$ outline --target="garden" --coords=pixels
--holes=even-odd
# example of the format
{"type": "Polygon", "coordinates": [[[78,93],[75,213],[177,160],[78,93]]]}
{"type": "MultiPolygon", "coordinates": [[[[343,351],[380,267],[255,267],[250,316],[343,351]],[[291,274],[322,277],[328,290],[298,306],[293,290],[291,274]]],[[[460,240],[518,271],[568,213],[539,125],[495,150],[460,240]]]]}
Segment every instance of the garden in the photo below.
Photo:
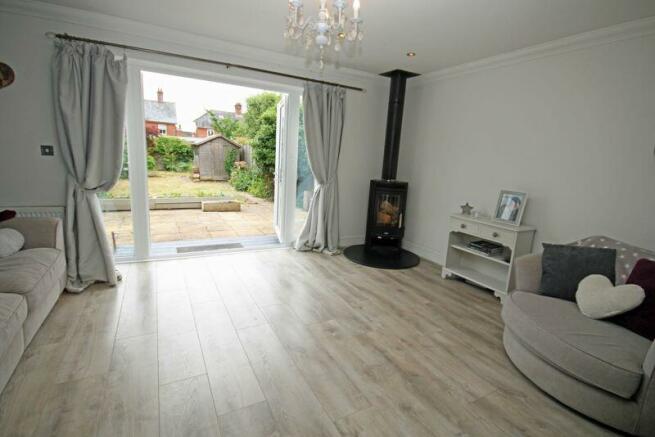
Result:
{"type": "MultiPolygon", "coordinates": [[[[280,96],[273,93],[263,93],[247,99],[248,110],[242,119],[218,118],[210,112],[214,131],[240,144],[249,144],[252,148],[253,161],[252,166],[240,160],[236,149],[231,149],[225,156],[225,168],[230,177],[228,182],[212,181],[194,181],[192,172],[194,155],[193,146],[182,138],[158,135],[154,132],[146,132],[147,145],[148,190],[150,198],[209,197],[228,197],[243,201],[245,192],[261,199],[272,200],[274,189],[274,179],[276,140],[276,107],[280,96]]],[[[119,181],[111,191],[100,196],[106,199],[126,199],[130,197],[127,146],[124,150],[123,167],[119,181]]]]}
{"type": "MultiPolygon", "coordinates": [[[[157,135],[157,132],[146,132],[147,144],[148,192],[150,200],[150,225],[151,237],[154,242],[184,241],[247,236],[270,235],[274,233],[272,225],[276,139],[276,126],[278,95],[273,93],[263,93],[247,99],[247,110],[242,119],[218,118],[210,114],[214,131],[239,144],[250,146],[252,152],[249,160],[252,164],[240,160],[239,150],[231,148],[226,152],[223,165],[229,177],[229,181],[214,181],[194,179],[194,152],[192,144],[182,138],[157,135]],[[200,210],[200,201],[217,198],[232,199],[241,203],[241,212],[236,220],[234,213],[219,213],[208,215],[200,210]]],[[[131,213],[127,146],[124,151],[123,169],[119,180],[110,192],[100,194],[108,236],[115,247],[129,245],[133,243],[131,213]]],[[[303,124],[301,115],[299,143],[297,217],[299,227],[304,220],[303,192],[313,190],[313,179],[307,160],[303,124]]]]}

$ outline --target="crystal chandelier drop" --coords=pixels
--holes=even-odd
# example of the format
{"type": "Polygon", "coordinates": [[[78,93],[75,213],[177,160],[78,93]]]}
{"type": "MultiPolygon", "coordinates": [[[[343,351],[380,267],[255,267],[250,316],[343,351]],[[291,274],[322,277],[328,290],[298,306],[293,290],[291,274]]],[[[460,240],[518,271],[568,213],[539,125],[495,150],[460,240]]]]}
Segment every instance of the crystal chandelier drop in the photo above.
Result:
{"type": "Polygon", "coordinates": [[[346,42],[355,43],[363,39],[362,25],[363,21],[360,17],[360,0],[352,0],[352,17],[347,17],[348,0],[332,0],[332,8],[328,7],[328,0],[320,0],[318,15],[306,19],[303,14],[303,0],[289,0],[288,9],[287,25],[284,35],[286,39],[295,40],[305,39],[305,47],[308,51],[314,43],[319,48],[319,59],[321,71],[324,67],[326,47],[333,46],[335,52],[339,53],[346,42]]]}

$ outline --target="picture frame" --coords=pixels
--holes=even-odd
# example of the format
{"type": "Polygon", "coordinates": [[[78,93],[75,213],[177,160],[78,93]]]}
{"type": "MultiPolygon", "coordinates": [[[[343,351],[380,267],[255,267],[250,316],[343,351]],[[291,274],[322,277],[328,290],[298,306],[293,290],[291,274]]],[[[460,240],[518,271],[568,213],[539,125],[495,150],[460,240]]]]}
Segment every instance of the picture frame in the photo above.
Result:
{"type": "Polygon", "coordinates": [[[508,190],[501,190],[498,199],[493,219],[496,221],[516,226],[520,225],[527,201],[528,193],[508,190]]]}

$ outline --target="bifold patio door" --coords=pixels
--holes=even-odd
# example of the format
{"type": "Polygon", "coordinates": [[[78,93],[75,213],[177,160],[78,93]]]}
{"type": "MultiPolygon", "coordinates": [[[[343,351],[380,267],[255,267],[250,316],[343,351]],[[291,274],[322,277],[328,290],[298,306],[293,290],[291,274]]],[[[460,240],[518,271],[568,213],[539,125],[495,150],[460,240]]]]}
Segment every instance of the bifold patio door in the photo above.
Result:
{"type": "MultiPolygon", "coordinates": [[[[144,74],[154,74],[168,75],[230,86],[272,91],[281,97],[277,106],[276,149],[274,183],[274,203],[268,209],[270,216],[269,227],[281,244],[290,244],[294,239],[294,217],[296,206],[296,191],[300,98],[301,88],[254,80],[221,75],[212,72],[133,59],[129,65],[129,79],[127,109],[126,159],[129,169],[129,198],[113,204],[122,206],[124,215],[131,216],[131,250],[121,252],[123,258],[148,259],[159,255],[157,232],[172,227],[165,215],[157,210],[159,205],[165,203],[160,199],[153,201],[153,185],[163,183],[160,179],[155,181],[152,176],[152,165],[164,165],[154,160],[148,150],[147,128],[144,98],[144,74]]],[[[229,218],[236,225],[240,218],[262,222],[262,218],[251,212],[233,214],[229,218]]],[[[198,182],[197,161],[199,154],[195,151],[193,180],[198,182]]],[[[174,203],[181,203],[186,199],[178,193],[174,203]]],[[[192,213],[197,217],[202,215],[198,209],[192,213]]],[[[216,235],[220,236],[220,226],[216,226],[216,235]]],[[[227,214],[212,216],[228,218],[227,214]]],[[[241,208],[251,206],[246,202],[241,208]]],[[[193,230],[193,223],[188,227],[193,230]]]]}
{"type": "Polygon", "coordinates": [[[277,107],[276,148],[274,203],[274,225],[277,237],[282,244],[291,244],[295,239],[293,223],[294,219],[296,188],[299,111],[300,97],[296,95],[282,94],[277,107]]]}
{"type": "Polygon", "coordinates": [[[282,95],[277,106],[276,147],[274,198],[279,201],[274,202],[274,227],[279,240],[283,241],[285,237],[284,233],[285,229],[284,209],[281,199],[281,194],[285,192],[285,180],[284,178],[286,159],[282,159],[287,150],[286,125],[288,117],[288,95],[282,95]]]}

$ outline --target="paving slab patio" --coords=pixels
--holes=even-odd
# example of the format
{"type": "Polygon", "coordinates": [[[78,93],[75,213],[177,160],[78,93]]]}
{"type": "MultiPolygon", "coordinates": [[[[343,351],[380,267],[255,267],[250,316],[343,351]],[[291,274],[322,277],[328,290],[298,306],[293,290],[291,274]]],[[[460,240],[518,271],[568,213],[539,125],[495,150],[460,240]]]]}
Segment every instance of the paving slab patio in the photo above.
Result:
{"type": "MultiPolygon", "coordinates": [[[[204,240],[226,238],[264,236],[275,235],[273,224],[273,202],[252,197],[242,204],[240,212],[204,212],[200,209],[154,210],[150,210],[150,223],[151,241],[155,243],[164,242],[177,242],[193,240],[204,240]]],[[[109,242],[117,247],[133,245],[134,242],[131,211],[103,212],[106,231],[109,242]]],[[[304,221],[306,213],[300,209],[296,211],[296,228],[300,227],[304,221]]]]}

